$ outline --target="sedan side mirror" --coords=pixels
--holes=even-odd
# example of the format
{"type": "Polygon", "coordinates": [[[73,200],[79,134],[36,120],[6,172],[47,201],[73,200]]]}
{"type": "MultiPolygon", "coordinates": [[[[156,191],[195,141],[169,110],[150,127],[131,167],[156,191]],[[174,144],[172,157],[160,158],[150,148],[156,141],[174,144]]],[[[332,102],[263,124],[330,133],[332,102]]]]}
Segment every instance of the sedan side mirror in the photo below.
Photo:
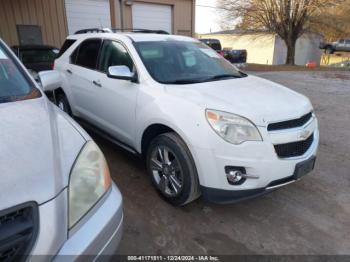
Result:
{"type": "Polygon", "coordinates": [[[126,66],[122,65],[120,66],[111,66],[108,68],[108,72],[107,76],[110,78],[125,80],[131,81],[133,82],[137,82],[137,75],[133,72],[131,72],[129,68],[126,66]]]}
{"type": "Polygon", "coordinates": [[[61,87],[62,80],[59,72],[50,70],[51,71],[45,71],[39,72],[39,78],[41,85],[43,91],[46,92],[54,91],[56,89],[61,87]]]}

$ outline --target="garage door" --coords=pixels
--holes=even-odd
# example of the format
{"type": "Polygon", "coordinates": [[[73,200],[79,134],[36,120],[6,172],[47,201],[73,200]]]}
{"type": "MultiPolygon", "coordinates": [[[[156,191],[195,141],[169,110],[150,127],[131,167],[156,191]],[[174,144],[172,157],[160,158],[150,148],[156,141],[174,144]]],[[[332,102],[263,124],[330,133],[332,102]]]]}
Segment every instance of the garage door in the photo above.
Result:
{"type": "Polygon", "coordinates": [[[70,35],[81,29],[92,28],[104,28],[106,27],[110,28],[111,26],[110,9],[109,0],[65,0],[66,12],[68,24],[68,30],[70,35]]]}
{"type": "Polygon", "coordinates": [[[146,4],[142,3],[134,3],[132,7],[132,14],[133,28],[138,29],[146,29],[159,30],[163,30],[169,33],[172,33],[172,7],[169,5],[146,4]]]}

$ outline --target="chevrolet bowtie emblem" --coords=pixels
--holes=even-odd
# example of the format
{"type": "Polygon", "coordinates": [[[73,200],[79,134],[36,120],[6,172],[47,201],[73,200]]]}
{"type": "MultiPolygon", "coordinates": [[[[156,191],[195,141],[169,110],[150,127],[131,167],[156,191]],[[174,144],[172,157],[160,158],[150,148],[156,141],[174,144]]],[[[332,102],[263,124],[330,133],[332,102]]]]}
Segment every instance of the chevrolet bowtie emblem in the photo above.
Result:
{"type": "Polygon", "coordinates": [[[311,132],[308,130],[305,130],[301,131],[301,132],[299,136],[300,139],[306,139],[310,136],[311,132]]]}

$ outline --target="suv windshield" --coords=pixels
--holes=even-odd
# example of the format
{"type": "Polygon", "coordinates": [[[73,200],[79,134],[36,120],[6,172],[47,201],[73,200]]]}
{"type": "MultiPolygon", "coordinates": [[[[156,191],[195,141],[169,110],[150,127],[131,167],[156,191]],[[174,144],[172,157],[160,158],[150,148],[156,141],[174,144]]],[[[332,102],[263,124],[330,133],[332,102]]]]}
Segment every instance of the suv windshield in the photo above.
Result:
{"type": "Polygon", "coordinates": [[[143,62],[151,76],[158,82],[166,84],[187,84],[214,81],[233,78],[240,78],[246,76],[245,74],[239,71],[232,65],[213,50],[201,42],[166,41],[153,41],[149,42],[135,42],[134,45],[143,62]]]}
{"type": "Polygon", "coordinates": [[[0,41],[0,103],[10,102],[35,98],[40,97],[41,95],[40,91],[34,87],[34,85],[26,77],[21,70],[19,66],[15,61],[10,53],[4,47],[0,41]]]}

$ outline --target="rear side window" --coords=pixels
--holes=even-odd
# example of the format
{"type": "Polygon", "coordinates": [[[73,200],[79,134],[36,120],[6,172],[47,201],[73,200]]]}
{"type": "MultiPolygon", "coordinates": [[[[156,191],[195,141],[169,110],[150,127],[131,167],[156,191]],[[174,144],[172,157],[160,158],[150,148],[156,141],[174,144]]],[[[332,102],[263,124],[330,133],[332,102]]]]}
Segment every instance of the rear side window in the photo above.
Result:
{"type": "Polygon", "coordinates": [[[57,58],[59,57],[69,49],[76,41],[76,40],[71,39],[67,39],[62,46],[58,55],[57,54],[57,58]]]}
{"type": "Polygon", "coordinates": [[[80,45],[75,64],[84,67],[91,69],[96,69],[99,52],[101,45],[101,40],[97,39],[93,39],[91,40],[87,40],[85,41],[80,45]]]}

